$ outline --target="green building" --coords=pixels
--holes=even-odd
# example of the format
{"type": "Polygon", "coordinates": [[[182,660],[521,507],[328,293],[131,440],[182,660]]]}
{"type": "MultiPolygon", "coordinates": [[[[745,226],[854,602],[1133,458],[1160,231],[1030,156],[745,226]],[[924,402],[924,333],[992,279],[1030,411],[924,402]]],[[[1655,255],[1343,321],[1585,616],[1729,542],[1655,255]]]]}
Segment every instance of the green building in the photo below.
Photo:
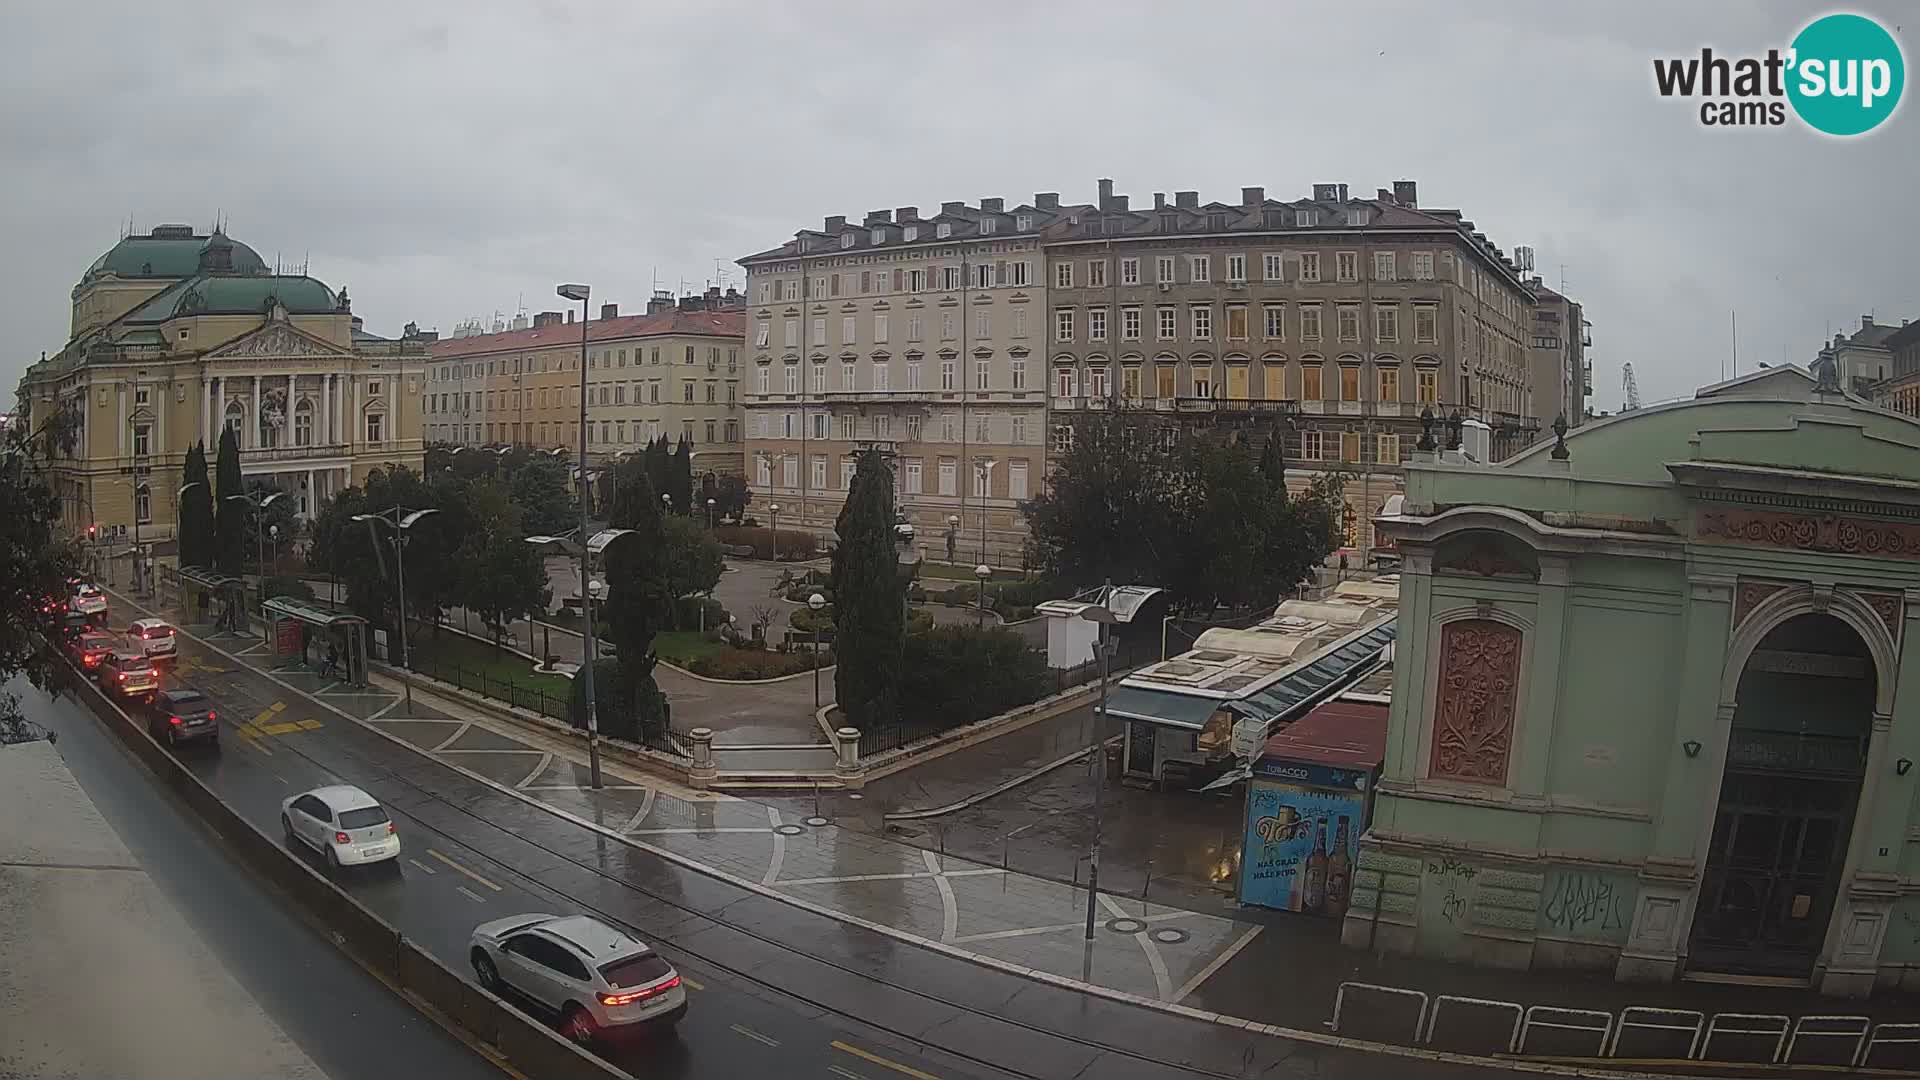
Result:
{"type": "Polygon", "coordinates": [[[1778,367],[1701,390],[1694,399],[1622,413],[1490,467],[1428,450],[1408,470],[1405,504],[1378,524],[1402,555],[1400,624],[1386,761],[1342,936],[1348,944],[1501,967],[1612,969],[1620,980],[1666,980],[1706,972],[1807,981],[1828,994],[1863,996],[1880,987],[1920,988],[1920,648],[1904,653],[1906,627],[1920,628],[1920,424],[1842,393],[1830,373],[1778,367]]]}

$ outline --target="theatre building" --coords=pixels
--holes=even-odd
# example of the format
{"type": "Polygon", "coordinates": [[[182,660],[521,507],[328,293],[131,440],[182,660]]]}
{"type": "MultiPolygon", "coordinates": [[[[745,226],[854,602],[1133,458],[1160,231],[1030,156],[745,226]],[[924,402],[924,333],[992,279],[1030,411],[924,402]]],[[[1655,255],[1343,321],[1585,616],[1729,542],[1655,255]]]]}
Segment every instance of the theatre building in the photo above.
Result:
{"type": "Polygon", "coordinates": [[[1703,389],[1692,400],[1628,411],[1486,467],[1425,450],[1409,465],[1404,505],[1377,523],[1403,556],[1388,742],[1371,825],[1362,838],[1344,930],[1347,943],[1504,968],[1601,968],[1633,982],[1708,973],[1802,982],[1839,996],[1920,983],[1920,648],[1908,632],[1920,633],[1920,424],[1843,392],[1829,365],[1815,374],[1780,367],[1703,389]]]}

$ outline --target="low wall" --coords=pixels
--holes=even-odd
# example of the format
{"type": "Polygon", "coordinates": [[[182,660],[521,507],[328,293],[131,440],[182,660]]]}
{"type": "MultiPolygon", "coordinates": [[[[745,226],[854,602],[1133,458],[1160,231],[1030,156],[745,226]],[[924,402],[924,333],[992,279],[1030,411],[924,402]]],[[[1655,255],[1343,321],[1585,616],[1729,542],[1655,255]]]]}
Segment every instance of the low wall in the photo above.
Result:
{"type": "Polygon", "coordinates": [[[440,1024],[460,1031],[522,1075],[560,1080],[632,1080],[629,1074],[582,1050],[497,997],[473,985],[313,869],[275,838],[264,834],[227,805],[91,682],[69,667],[72,685],[68,687],[142,763],[201,816],[233,855],[284,894],[306,916],[329,932],[338,947],[440,1024]]]}
{"type": "Polygon", "coordinates": [[[1016,731],[1044,719],[1093,703],[1099,697],[1098,683],[1077,686],[1001,714],[942,732],[891,751],[882,752],[861,760],[866,782],[937,759],[960,749],[1016,731]]]}

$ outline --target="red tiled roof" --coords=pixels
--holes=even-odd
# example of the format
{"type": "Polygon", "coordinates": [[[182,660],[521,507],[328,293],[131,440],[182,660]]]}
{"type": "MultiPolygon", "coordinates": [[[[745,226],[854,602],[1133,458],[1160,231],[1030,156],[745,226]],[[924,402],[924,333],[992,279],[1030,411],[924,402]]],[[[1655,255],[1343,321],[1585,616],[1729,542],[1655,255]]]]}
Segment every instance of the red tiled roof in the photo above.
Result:
{"type": "MultiPolygon", "coordinates": [[[[712,336],[744,339],[746,317],[744,312],[676,311],[655,315],[635,315],[588,321],[587,342],[644,337],[676,335],[712,336]]],[[[522,351],[559,345],[578,345],[581,338],[580,323],[564,323],[523,330],[440,340],[430,346],[431,355],[437,359],[489,353],[522,351]]]]}
{"type": "Polygon", "coordinates": [[[1324,703],[1267,740],[1259,757],[1320,764],[1343,768],[1366,769],[1376,768],[1383,763],[1390,707],[1382,704],[1336,700],[1324,703]]]}

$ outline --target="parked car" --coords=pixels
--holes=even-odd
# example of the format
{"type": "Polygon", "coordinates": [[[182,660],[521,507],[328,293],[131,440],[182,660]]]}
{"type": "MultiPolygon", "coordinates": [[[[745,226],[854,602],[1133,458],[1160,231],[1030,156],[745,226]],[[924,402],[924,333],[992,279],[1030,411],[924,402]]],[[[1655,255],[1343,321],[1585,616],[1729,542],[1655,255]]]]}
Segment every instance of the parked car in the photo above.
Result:
{"type": "Polygon", "coordinates": [[[103,591],[91,583],[83,582],[76,585],[69,605],[69,609],[102,621],[108,613],[108,601],[103,591]]]}
{"type": "Polygon", "coordinates": [[[130,642],[137,644],[146,656],[157,659],[172,659],[176,653],[176,633],[174,628],[164,620],[152,618],[143,618],[132,623],[128,631],[130,642]]]}
{"type": "Polygon", "coordinates": [[[608,1031],[641,1025],[671,1027],[686,1014],[687,1000],[681,977],[669,962],[632,936],[590,917],[525,914],[482,923],[473,933],[469,958],[482,987],[497,994],[508,989],[558,1020],[564,1035],[586,1046],[608,1031]]]}
{"type": "Polygon", "coordinates": [[[401,844],[395,823],[373,797],[358,787],[345,784],[318,788],[284,800],[280,822],[288,843],[304,843],[322,854],[330,869],[393,860],[401,854],[401,844]]]}
{"type": "Polygon", "coordinates": [[[101,687],[110,695],[126,699],[147,699],[160,688],[159,672],[150,659],[140,654],[118,652],[101,660],[96,667],[101,687]]]}
{"type": "Polygon", "coordinates": [[[99,631],[87,630],[75,635],[67,641],[67,649],[74,662],[84,670],[94,671],[102,661],[116,652],[117,644],[113,636],[99,631]]]}
{"type": "Polygon", "coordinates": [[[188,687],[156,692],[148,704],[148,725],[150,734],[172,746],[189,741],[206,741],[217,746],[219,741],[219,728],[213,702],[199,691],[188,687]]]}
{"type": "Polygon", "coordinates": [[[56,628],[59,639],[64,646],[71,647],[72,642],[82,635],[96,630],[91,617],[74,611],[65,611],[60,615],[56,628]]]}

